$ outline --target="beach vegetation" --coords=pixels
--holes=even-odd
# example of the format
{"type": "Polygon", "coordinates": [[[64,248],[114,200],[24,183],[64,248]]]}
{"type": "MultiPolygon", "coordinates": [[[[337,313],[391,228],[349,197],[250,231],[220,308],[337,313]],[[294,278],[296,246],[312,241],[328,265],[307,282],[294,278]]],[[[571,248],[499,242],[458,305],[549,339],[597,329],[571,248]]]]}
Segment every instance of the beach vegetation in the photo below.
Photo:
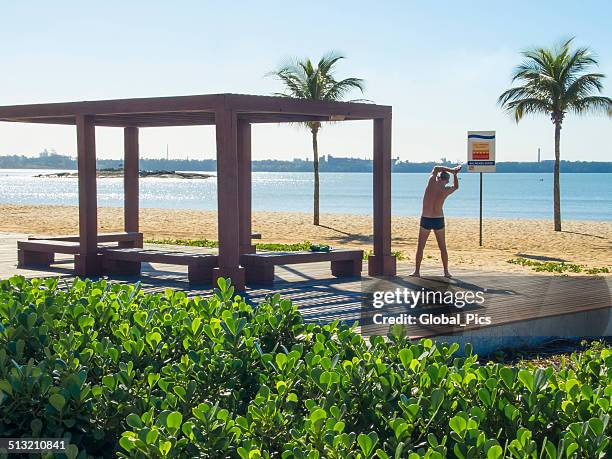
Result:
{"type": "MultiPolygon", "coordinates": [[[[256,243],[255,246],[257,250],[266,251],[289,252],[311,250],[313,244],[307,240],[302,242],[292,243],[256,243]]],[[[211,248],[218,248],[218,241],[206,239],[150,239],[143,242],[154,244],[162,244],[182,246],[187,246],[211,248]]],[[[392,256],[399,260],[404,259],[404,255],[401,251],[392,251],[392,256]]],[[[366,260],[373,254],[373,250],[364,250],[364,260],[366,260]]]]}
{"type": "Polygon", "coordinates": [[[188,298],[184,292],[168,289],[162,294],[147,294],[137,285],[86,280],[30,279],[17,276],[0,281],[0,437],[66,437],[71,445],[66,457],[203,458],[410,458],[603,458],[610,452],[612,385],[612,348],[600,346],[569,355],[566,366],[539,366],[528,363],[508,364],[481,361],[469,345],[410,339],[395,335],[363,337],[349,323],[306,323],[293,303],[274,294],[255,306],[235,295],[230,282],[221,278],[210,298],[188,298]]]}
{"type": "MultiPolygon", "coordinates": [[[[346,57],[335,52],[330,52],[325,55],[315,64],[310,58],[302,59],[294,59],[269,74],[279,80],[284,87],[284,91],[275,93],[274,96],[323,101],[338,101],[342,100],[353,91],[357,90],[363,93],[365,87],[364,82],[361,78],[350,77],[343,79],[337,79],[335,73],[338,63],[346,57]]],[[[309,121],[303,124],[310,130],[312,138],[314,183],[313,198],[313,225],[319,225],[320,219],[319,190],[320,186],[319,175],[319,161],[318,134],[322,126],[322,121],[309,121]]],[[[349,102],[356,102],[363,101],[363,99],[354,99],[349,102]]]]}
{"type": "MultiPolygon", "coordinates": [[[[157,244],[164,244],[182,246],[186,246],[212,248],[218,248],[218,241],[206,239],[150,239],[145,241],[146,243],[157,244]]],[[[256,243],[255,245],[258,250],[271,251],[295,251],[310,250],[312,244],[306,240],[302,242],[294,243],[256,243]]]]}
{"type": "Polygon", "coordinates": [[[554,231],[561,231],[560,182],[560,146],[562,125],[568,113],[583,115],[600,113],[612,117],[612,99],[599,95],[603,89],[604,74],[593,70],[599,64],[589,47],[572,48],[573,37],[552,48],[536,47],[523,52],[523,62],[517,66],[513,73],[512,82],[521,84],[503,92],[498,99],[498,103],[513,116],[517,124],[525,115],[542,114],[549,116],[554,126],[554,149],[555,157],[553,173],[554,177],[553,193],[554,221],[554,231]]]}
{"type": "Polygon", "coordinates": [[[508,263],[529,267],[538,272],[567,273],[567,272],[576,273],[580,273],[584,272],[588,274],[603,274],[611,272],[609,267],[589,267],[571,263],[551,261],[541,261],[533,260],[521,257],[519,257],[508,260],[508,263]]]}

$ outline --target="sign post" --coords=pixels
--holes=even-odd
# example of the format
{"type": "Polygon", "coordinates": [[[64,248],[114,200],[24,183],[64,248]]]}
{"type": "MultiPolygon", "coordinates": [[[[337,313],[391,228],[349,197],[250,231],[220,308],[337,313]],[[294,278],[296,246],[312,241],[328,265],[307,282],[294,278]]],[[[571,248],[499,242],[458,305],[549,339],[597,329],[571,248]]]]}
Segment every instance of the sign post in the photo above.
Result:
{"type": "Polygon", "coordinates": [[[468,172],[478,172],[480,175],[480,196],[479,219],[479,245],[483,246],[483,173],[496,171],[495,156],[495,131],[468,131],[468,155],[467,168],[468,172]]]}

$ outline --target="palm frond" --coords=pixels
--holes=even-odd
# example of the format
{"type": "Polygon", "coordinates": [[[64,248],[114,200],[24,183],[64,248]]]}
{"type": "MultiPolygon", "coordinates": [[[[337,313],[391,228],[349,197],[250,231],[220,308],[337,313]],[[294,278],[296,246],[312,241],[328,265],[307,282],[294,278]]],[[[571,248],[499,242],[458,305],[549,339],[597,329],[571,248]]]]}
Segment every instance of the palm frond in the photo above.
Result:
{"type": "Polygon", "coordinates": [[[275,71],[270,72],[265,75],[277,78],[285,86],[285,91],[275,94],[281,97],[292,97],[313,100],[344,100],[354,90],[358,90],[363,94],[365,90],[365,85],[362,79],[353,77],[337,80],[334,76],[334,69],[338,62],[346,57],[340,53],[332,50],[321,57],[315,66],[311,59],[295,59],[287,62],[275,71]]]}
{"type": "Polygon", "coordinates": [[[578,115],[595,114],[597,113],[612,116],[612,99],[604,96],[588,96],[577,99],[571,103],[568,107],[569,110],[578,115]]]}
{"type": "Polygon", "coordinates": [[[503,109],[512,114],[518,123],[525,115],[535,113],[548,113],[555,122],[561,122],[567,109],[576,113],[598,112],[612,110],[608,104],[609,99],[595,95],[603,90],[602,80],[606,77],[601,73],[587,73],[590,68],[598,64],[589,48],[583,47],[572,50],[573,37],[550,49],[544,48],[535,48],[521,52],[524,59],[515,69],[512,76],[512,82],[521,84],[505,91],[498,97],[498,103],[503,109]]]}
{"type": "Polygon", "coordinates": [[[514,118],[517,123],[526,115],[537,114],[549,114],[552,110],[551,105],[546,101],[536,98],[525,98],[508,102],[506,105],[506,109],[514,118]]]}
{"type": "Polygon", "coordinates": [[[329,80],[329,87],[325,89],[325,91],[322,98],[325,100],[342,100],[346,94],[350,93],[353,90],[357,89],[363,94],[365,90],[365,85],[363,80],[358,78],[347,78],[339,81],[329,80]]]}
{"type": "Polygon", "coordinates": [[[603,88],[603,84],[602,80],[606,77],[601,73],[591,73],[589,74],[584,74],[576,77],[566,90],[565,96],[568,101],[572,101],[584,97],[588,96],[594,92],[602,93],[603,88]]]}

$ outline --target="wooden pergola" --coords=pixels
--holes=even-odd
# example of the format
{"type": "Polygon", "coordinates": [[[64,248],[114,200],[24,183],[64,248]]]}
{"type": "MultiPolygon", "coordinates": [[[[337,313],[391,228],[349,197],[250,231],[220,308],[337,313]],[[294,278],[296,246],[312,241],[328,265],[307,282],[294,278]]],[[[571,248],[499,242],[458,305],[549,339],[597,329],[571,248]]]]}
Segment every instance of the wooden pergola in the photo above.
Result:
{"type": "Polygon", "coordinates": [[[323,101],[311,101],[287,98],[232,94],[206,95],[91,101],[9,106],[0,106],[0,121],[75,125],[77,137],[79,204],[79,226],[78,253],[75,258],[75,267],[78,274],[84,276],[99,275],[102,269],[102,256],[98,248],[95,126],[119,127],[124,129],[124,228],[126,232],[139,232],[139,128],[196,125],[212,125],[216,126],[218,202],[218,237],[219,243],[218,266],[214,268],[213,277],[229,277],[238,289],[244,288],[244,269],[241,265],[241,255],[255,252],[251,242],[251,125],[259,123],[277,123],[319,121],[373,120],[373,253],[368,260],[368,271],[370,276],[396,275],[395,259],[391,254],[391,141],[392,107],[372,104],[323,101]]]}

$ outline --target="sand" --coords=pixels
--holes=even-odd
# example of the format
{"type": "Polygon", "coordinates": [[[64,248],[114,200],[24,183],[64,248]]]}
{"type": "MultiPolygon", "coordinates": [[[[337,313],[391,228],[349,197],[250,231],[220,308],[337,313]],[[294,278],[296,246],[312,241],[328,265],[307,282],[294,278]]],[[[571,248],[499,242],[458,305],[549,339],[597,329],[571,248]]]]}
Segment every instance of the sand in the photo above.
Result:
{"type": "MultiPolygon", "coordinates": [[[[484,223],[484,247],[478,247],[478,219],[447,218],[447,241],[451,266],[501,272],[534,272],[529,268],[510,264],[506,261],[518,256],[540,260],[562,261],[593,267],[612,267],[612,222],[563,221],[563,232],[552,231],[552,220],[538,220],[486,219],[484,223]]],[[[322,214],[320,227],[312,225],[312,216],[305,213],[253,212],[253,232],[262,233],[262,242],[276,242],[283,243],[307,241],[315,243],[326,243],[333,246],[372,249],[372,217],[343,214],[322,214]]],[[[73,206],[46,206],[0,205],[0,232],[13,232],[42,235],[76,234],[78,230],[78,208],[73,206]]],[[[212,211],[155,209],[141,209],[140,224],[146,239],[197,238],[217,239],[217,213],[212,211]]],[[[393,249],[403,254],[405,263],[413,263],[419,220],[415,217],[393,217],[393,249]]],[[[99,208],[99,232],[121,231],[123,224],[123,208],[99,208]]],[[[439,255],[435,240],[432,234],[425,251],[424,266],[439,266],[439,255]]]]}

